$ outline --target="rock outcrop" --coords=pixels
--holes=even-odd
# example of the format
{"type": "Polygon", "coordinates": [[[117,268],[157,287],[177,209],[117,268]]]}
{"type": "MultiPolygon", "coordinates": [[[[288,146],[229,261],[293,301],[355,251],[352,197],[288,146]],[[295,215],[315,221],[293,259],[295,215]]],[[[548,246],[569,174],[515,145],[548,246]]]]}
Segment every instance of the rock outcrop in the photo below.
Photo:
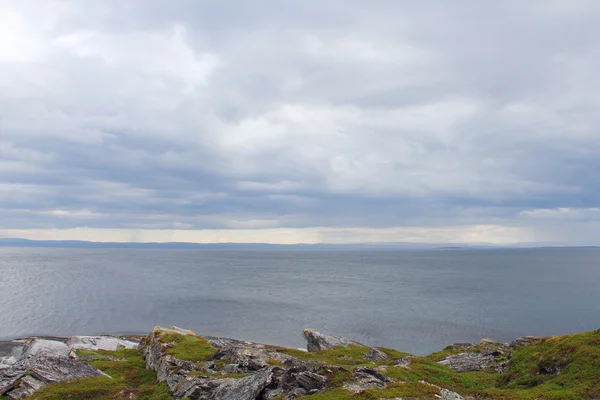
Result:
{"type": "MultiPolygon", "coordinates": [[[[505,372],[508,368],[508,363],[512,354],[504,350],[504,345],[500,345],[485,343],[490,347],[486,347],[473,351],[450,355],[438,362],[447,366],[457,372],[479,371],[486,370],[492,370],[500,373],[505,372]]],[[[468,349],[477,349],[474,345],[468,349]]]]}
{"type": "Polygon", "coordinates": [[[307,342],[307,351],[321,351],[330,349],[341,346],[346,347],[352,345],[363,346],[363,345],[355,341],[347,339],[343,337],[339,336],[328,335],[317,332],[311,329],[305,329],[302,333],[307,342]]]}
{"type": "Polygon", "coordinates": [[[530,345],[531,344],[536,342],[542,339],[542,338],[535,336],[526,336],[517,339],[508,344],[508,348],[509,347],[513,349],[517,347],[530,345]]]}
{"type": "MultiPolygon", "coordinates": [[[[332,349],[338,347],[347,347],[353,345],[363,347],[367,347],[359,342],[339,336],[330,335],[317,332],[311,329],[306,329],[302,332],[307,344],[307,349],[309,352],[316,351],[322,351],[332,349]]],[[[386,353],[375,347],[368,347],[368,352],[364,355],[366,359],[373,362],[377,362],[385,359],[388,357],[386,353]]]]}
{"type": "Polygon", "coordinates": [[[365,367],[358,367],[353,370],[353,380],[344,385],[345,389],[355,393],[359,393],[367,389],[374,388],[382,389],[386,387],[386,383],[391,381],[391,379],[383,375],[374,369],[365,367]]]}
{"type": "MultiPolygon", "coordinates": [[[[393,351],[365,346],[358,342],[343,337],[324,334],[308,329],[302,332],[307,341],[308,352],[226,338],[197,336],[191,331],[175,327],[170,329],[158,328],[148,337],[139,342],[127,338],[110,336],[78,336],[70,338],[30,338],[0,343],[0,395],[12,400],[25,398],[49,384],[81,378],[109,376],[85,362],[103,357],[107,360],[121,361],[109,353],[91,354],[78,357],[77,350],[108,351],[137,348],[143,356],[146,368],[155,371],[157,380],[164,383],[174,398],[196,400],[264,400],[277,399],[290,400],[331,390],[346,390],[353,393],[363,393],[370,390],[398,393],[404,387],[413,394],[415,384],[421,385],[430,395],[443,400],[465,400],[460,394],[424,381],[414,382],[404,374],[414,368],[412,363],[423,363],[419,357],[411,356],[388,360],[393,351]]],[[[437,362],[459,372],[490,370],[501,373],[506,371],[514,349],[534,343],[542,339],[535,337],[524,337],[506,345],[489,339],[483,339],[480,344],[457,343],[446,348],[445,357],[437,362]]],[[[537,374],[556,375],[560,369],[551,365],[540,370],[537,374]]]]}
{"type": "Polygon", "coordinates": [[[81,361],[77,360],[76,349],[83,349],[116,349],[118,346],[132,348],[138,343],[120,338],[107,336],[89,337],[80,336],[68,339],[54,338],[31,338],[2,343],[0,357],[0,395],[5,395],[11,399],[22,399],[29,396],[39,389],[49,384],[81,378],[94,377],[104,375],[102,372],[81,361]]]}
{"type": "Polygon", "coordinates": [[[161,341],[160,336],[161,332],[172,332],[185,335],[192,335],[193,333],[160,328],[156,328],[143,352],[148,368],[156,370],[158,379],[166,383],[170,391],[178,398],[186,397],[193,400],[243,400],[268,399],[279,396],[289,399],[318,392],[324,389],[328,380],[326,374],[328,370],[326,365],[302,360],[280,352],[274,347],[255,343],[223,338],[209,337],[205,338],[216,350],[205,362],[191,362],[177,359],[166,352],[170,345],[161,341]],[[227,377],[231,374],[247,374],[247,376],[234,379],[227,377]]]}

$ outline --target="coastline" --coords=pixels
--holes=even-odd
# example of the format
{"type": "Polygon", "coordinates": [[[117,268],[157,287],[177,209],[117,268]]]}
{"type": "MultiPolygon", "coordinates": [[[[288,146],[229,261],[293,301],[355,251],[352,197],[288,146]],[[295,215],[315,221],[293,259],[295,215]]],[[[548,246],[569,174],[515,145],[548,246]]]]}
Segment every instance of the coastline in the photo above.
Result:
{"type": "Polygon", "coordinates": [[[600,361],[600,329],[571,335],[544,338],[528,336],[504,344],[491,339],[482,339],[480,343],[456,343],[423,358],[392,349],[366,346],[351,339],[321,333],[308,329],[302,332],[307,344],[307,349],[293,349],[220,337],[202,337],[187,329],[156,327],[150,335],[113,335],[58,337],[32,337],[0,342],[0,399],[58,399],[67,397],[75,399],[160,399],[289,400],[304,397],[316,400],[377,399],[440,399],[448,400],[535,399],[542,395],[544,399],[592,399],[599,394],[600,369],[590,370],[588,377],[580,373],[575,380],[571,375],[572,371],[588,370],[600,361]]]}

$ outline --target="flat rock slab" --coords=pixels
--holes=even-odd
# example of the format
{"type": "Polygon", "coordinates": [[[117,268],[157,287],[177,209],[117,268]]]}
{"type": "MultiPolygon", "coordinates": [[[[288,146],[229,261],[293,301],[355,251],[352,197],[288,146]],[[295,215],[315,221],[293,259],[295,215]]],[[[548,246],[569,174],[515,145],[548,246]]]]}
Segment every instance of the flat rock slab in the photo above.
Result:
{"type": "Polygon", "coordinates": [[[133,341],[111,336],[76,336],[69,339],[66,345],[72,349],[80,350],[82,349],[95,351],[99,350],[114,351],[121,348],[132,349],[137,347],[139,343],[133,341]]]}
{"type": "Polygon", "coordinates": [[[105,374],[85,363],[77,360],[76,350],[80,349],[93,350],[107,350],[111,351],[121,348],[134,348],[138,346],[137,342],[117,337],[107,336],[77,336],[70,338],[30,338],[7,342],[0,342],[0,395],[5,395],[11,399],[22,399],[32,395],[35,391],[48,384],[75,379],[100,376],[105,374]]]}

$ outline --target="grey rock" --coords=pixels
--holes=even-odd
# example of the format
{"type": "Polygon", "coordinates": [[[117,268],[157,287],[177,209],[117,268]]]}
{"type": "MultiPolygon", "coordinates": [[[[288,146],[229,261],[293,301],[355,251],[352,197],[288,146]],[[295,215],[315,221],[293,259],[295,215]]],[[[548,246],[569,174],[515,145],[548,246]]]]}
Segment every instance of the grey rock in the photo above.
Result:
{"type": "Polygon", "coordinates": [[[45,386],[47,383],[34,377],[30,375],[24,375],[20,380],[18,387],[14,389],[7,394],[10,399],[22,399],[30,396],[36,391],[45,386]]]}
{"type": "Polygon", "coordinates": [[[497,361],[495,357],[503,353],[492,351],[488,352],[474,353],[463,353],[449,356],[443,360],[439,361],[440,364],[445,365],[457,372],[479,371],[484,370],[491,369],[497,372],[505,372],[508,368],[508,361],[497,361]]]}
{"type": "Polygon", "coordinates": [[[411,356],[407,356],[396,360],[394,364],[394,366],[406,368],[408,368],[413,359],[411,356]]]}
{"type": "Polygon", "coordinates": [[[462,343],[455,343],[448,346],[443,349],[446,350],[460,350],[465,351],[473,349],[477,346],[476,345],[472,343],[460,342],[462,343]]]}
{"type": "Polygon", "coordinates": [[[368,352],[365,356],[368,360],[374,362],[378,362],[388,358],[388,355],[379,349],[374,347],[369,347],[368,352]]]}
{"type": "Polygon", "coordinates": [[[218,400],[255,400],[259,395],[270,383],[272,378],[273,368],[268,368],[241,379],[233,380],[233,382],[228,382],[218,387],[214,393],[213,399],[218,400]]]}
{"type": "Polygon", "coordinates": [[[347,339],[343,337],[339,336],[328,335],[317,332],[311,329],[303,329],[303,335],[307,342],[307,347],[308,351],[321,351],[330,349],[341,346],[346,347],[350,345],[354,345],[363,346],[363,345],[355,341],[347,339]]]}
{"type": "Polygon", "coordinates": [[[391,381],[391,379],[383,375],[374,369],[362,367],[356,367],[353,372],[353,380],[343,386],[345,389],[355,393],[358,393],[370,388],[377,388],[382,389],[386,387],[386,383],[391,381]]]}
{"type": "MultiPolygon", "coordinates": [[[[67,344],[70,339],[60,338],[33,338],[25,340],[13,342],[11,353],[16,355],[2,357],[0,361],[0,395],[5,395],[11,399],[20,399],[30,396],[37,390],[46,385],[63,381],[104,375],[102,372],[88,365],[73,358],[74,349],[67,344]]],[[[8,347],[5,343],[3,347],[5,352],[8,347]]]]}
{"type": "Polygon", "coordinates": [[[533,336],[527,336],[519,338],[509,343],[508,347],[513,348],[513,349],[517,347],[530,345],[531,344],[536,342],[542,339],[541,337],[533,336]]]}
{"type": "Polygon", "coordinates": [[[166,345],[160,342],[157,335],[153,333],[149,344],[143,348],[142,352],[146,361],[147,368],[156,371],[157,375],[157,379],[161,382],[165,382],[171,392],[177,391],[180,381],[185,378],[186,374],[191,371],[195,371],[200,369],[196,364],[186,361],[177,359],[174,357],[165,353],[166,345]]]}
{"type": "Polygon", "coordinates": [[[440,390],[441,400],[464,400],[464,398],[460,395],[459,394],[454,392],[447,389],[441,388],[440,390]]]}
{"type": "Polygon", "coordinates": [[[325,386],[327,382],[327,378],[323,376],[307,371],[299,373],[296,377],[296,381],[300,387],[304,388],[309,392],[322,390],[325,386]]]}
{"type": "Polygon", "coordinates": [[[82,349],[95,351],[99,350],[114,351],[121,348],[133,349],[138,347],[139,343],[135,341],[112,336],[76,336],[69,339],[66,344],[69,348],[77,350],[82,349]]]}
{"type": "Polygon", "coordinates": [[[268,367],[274,362],[281,364],[285,363],[294,359],[293,357],[279,352],[271,346],[267,346],[260,344],[240,341],[232,339],[218,338],[207,338],[211,345],[219,349],[211,358],[212,361],[227,360],[226,371],[232,373],[251,373],[268,367]]]}

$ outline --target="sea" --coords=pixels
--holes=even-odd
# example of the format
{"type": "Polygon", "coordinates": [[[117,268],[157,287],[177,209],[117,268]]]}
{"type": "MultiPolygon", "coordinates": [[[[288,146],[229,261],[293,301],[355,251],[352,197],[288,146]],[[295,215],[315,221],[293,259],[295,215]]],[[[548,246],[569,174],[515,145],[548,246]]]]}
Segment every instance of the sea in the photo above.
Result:
{"type": "Polygon", "coordinates": [[[419,355],[429,354],[455,342],[477,342],[484,337],[506,342],[525,335],[550,336],[600,328],[600,249],[592,248],[382,250],[213,250],[168,249],[0,247],[0,338],[5,339],[34,335],[147,334],[157,325],[185,327],[203,335],[220,336],[299,348],[306,347],[300,331],[305,328],[343,336],[371,345],[384,346],[419,355]]]}

